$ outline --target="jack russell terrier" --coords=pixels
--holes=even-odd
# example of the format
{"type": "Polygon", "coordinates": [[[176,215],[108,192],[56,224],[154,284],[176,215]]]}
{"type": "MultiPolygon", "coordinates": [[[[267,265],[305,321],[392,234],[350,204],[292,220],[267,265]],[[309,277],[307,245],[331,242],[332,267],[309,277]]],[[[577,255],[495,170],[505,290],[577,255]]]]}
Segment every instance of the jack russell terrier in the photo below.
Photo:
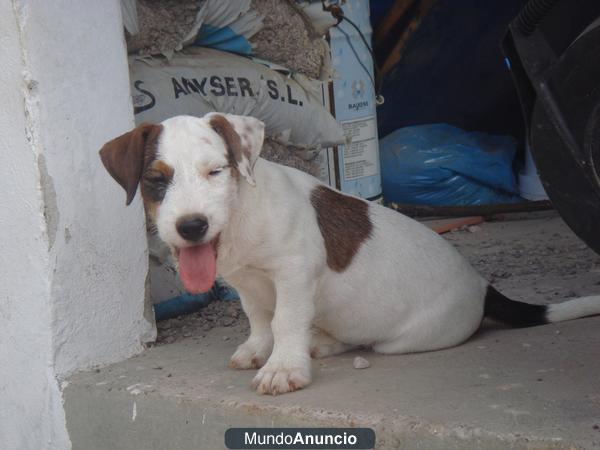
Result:
{"type": "Polygon", "coordinates": [[[479,327],[485,316],[513,326],[531,326],[600,314],[600,296],[580,298],[553,305],[534,305],[511,300],[497,291],[473,269],[451,244],[422,224],[383,206],[338,192],[309,175],[259,158],[264,136],[264,124],[255,118],[211,112],[203,117],[177,116],[156,124],[145,123],[104,145],[99,154],[110,175],[125,189],[127,205],[133,200],[139,183],[147,215],[155,224],[160,238],[169,245],[177,261],[181,281],[191,294],[210,290],[218,274],[237,290],[251,326],[250,336],[232,355],[229,366],[235,369],[259,369],[251,384],[259,393],[276,395],[303,388],[311,382],[311,356],[317,358],[338,354],[359,346],[368,346],[378,353],[394,354],[435,350],[454,346],[468,339],[479,327]]]}

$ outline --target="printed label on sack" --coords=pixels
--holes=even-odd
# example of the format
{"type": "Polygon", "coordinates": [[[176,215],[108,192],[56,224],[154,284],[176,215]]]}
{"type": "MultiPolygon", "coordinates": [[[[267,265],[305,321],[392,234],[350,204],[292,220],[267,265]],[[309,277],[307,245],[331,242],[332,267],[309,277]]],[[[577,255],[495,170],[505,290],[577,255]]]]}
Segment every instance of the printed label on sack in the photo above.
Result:
{"type": "MultiPolygon", "coordinates": [[[[232,97],[258,97],[261,93],[260,88],[253,87],[249,79],[242,77],[220,77],[215,75],[199,78],[171,77],[172,89],[172,99],[177,100],[184,96],[196,94],[206,97],[211,95],[215,97],[225,96],[232,97]]],[[[298,99],[299,94],[287,83],[281,88],[275,80],[264,80],[268,96],[273,100],[280,100],[291,105],[302,107],[304,102],[298,99]]],[[[133,100],[136,114],[151,108],[155,105],[155,96],[143,86],[144,81],[136,79],[133,85],[134,89],[133,100]]]]}
{"type": "Polygon", "coordinates": [[[265,122],[267,135],[280,142],[305,148],[321,148],[339,144],[344,141],[340,126],[332,115],[323,107],[318,95],[318,85],[306,87],[292,78],[241,57],[208,49],[197,48],[195,55],[176,55],[168,62],[161,59],[130,59],[131,90],[136,116],[136,122],[159,122],[175,115],[201,116],[213,111],[253,116],[265,122]]]}
{"type": "Polygon", "coordinates": [[[351,138],[351,144],[343,146],[344,175],[344,179],[348,181],[354,180],[359,178],[373,176],[379,174],[379,169],[376,122],[375,117],[369,117],[356,120],[350,120],[341,122],[343,133],[346,138],[351,138]]]}

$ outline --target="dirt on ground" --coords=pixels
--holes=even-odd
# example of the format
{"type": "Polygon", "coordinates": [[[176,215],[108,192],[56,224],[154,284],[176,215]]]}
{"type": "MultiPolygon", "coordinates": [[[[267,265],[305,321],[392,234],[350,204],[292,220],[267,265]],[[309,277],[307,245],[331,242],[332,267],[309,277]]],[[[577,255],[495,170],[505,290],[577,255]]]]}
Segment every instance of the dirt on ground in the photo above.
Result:
{"type": "MultiPolygon", "coordinates": [[[[467,227],[444,234],[445,238],[456,246],[475,268],[498,289],[506,295],[514,299],[534,303],[552,303],[573,297],[600,294],[600,257],[579,240],[555,212],[506,215],[504,219],[475,226],[467,227]]],[[[230,327],[232,336],[249,333],[249,325],[238,301],[215,301],[196,313],[164,321],[158,323],[158,337],[156,345],[171,343],[186,338],[201,339],[211,329],[217,327],[230,327]]]]}
{"type": "Polygon", "coordinates": [[[551,303],[574,297],[596,294],[600,294],[600,256],[593,251],[572,232],[556,212],[547,212],[507,216],[504,220],[485,223],[481,225],[445,235],[483,276],[506,295],[515,299],[535,303],[551,303]],[[468,230],[474,228],[473,232],[468,230]]]}
{"type": "Polygon", "coordinates": [[[207,332],[216,327],[228,327],[232,328],[232,334],[249,334],[249,323],[242,309],[239,301],[219,301],[212,302],[198,312],[158,322],[157,327],[158,334],[157,338],[156,345],[160,345],[172,343],[185,338],[190,338],[197,339],[204,338],[207,332]]]}

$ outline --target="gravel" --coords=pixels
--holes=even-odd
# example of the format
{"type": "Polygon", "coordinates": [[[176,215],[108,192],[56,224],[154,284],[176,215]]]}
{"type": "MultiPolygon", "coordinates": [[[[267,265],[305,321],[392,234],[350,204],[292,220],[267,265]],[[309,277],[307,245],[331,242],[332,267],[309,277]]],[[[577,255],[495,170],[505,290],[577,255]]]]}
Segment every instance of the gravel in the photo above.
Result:
{"type": "Polygon", "coordinates": [[[261,157],[270,161],[303,171],[317,177],[320,172],[320,167],[315,158],[317,155],[294,146],[280,144],[273,140],[266,138],[261,151],[261,157]]]}
{"type": "Polygon", "coordinates": [[[199,339],[205,336],[207,332],[218,327],[224,327],[233,328],[232,333],[239,334],[248,334],[249,330],[249,324],[246,317],[243,312],[239,301],[214,301],[199,311],[195,313],[163,321],[157,323],[158,335],[156,346],[177,342],[185,338],[199,339]]]}
{"type": "Polygon", "coordinates": [[[353,363],[353,367],[356,369],[365,369],[370,367],[370,362],[366,359],[362,357],[358,356],[354,358],[353,363]]]}
{"type": "Polygon", "coordinates": [[[263,16],[263,28],[250,38],[253,48],[253,54],[259,58],[279,64],[289,69],[314,79],[319,79],[329,51],[326,41],[316,32],[310,21],[295,5],[292,0],[252,0],[252,8],[263,16]]]}
{"type": "Polygon", "coordinates": [[[175,50],[180,50],[184,39],[195,27],[196,17],[201,5],[198,0],[137,0],[137,9],[139,25],[139,33],[133,36],[126,33],[126,40],[128,53],[142,55],[154,55],[163,54],[170,57],[175,50]]]}
{"type": "Polygon", "coordinates": [[[600,257],[577,238],[555,212],[535,213],[537,214],[507,216],[505,221],[483,223],[480,231],[473,233],[460,231],[451,233],[445,235],[482,275],[509,297],[534,303],[549,303],[579,296],[598,294],[600,281],[600,257]],[[530,294],[532,286],[535,294],[530,294]]]}

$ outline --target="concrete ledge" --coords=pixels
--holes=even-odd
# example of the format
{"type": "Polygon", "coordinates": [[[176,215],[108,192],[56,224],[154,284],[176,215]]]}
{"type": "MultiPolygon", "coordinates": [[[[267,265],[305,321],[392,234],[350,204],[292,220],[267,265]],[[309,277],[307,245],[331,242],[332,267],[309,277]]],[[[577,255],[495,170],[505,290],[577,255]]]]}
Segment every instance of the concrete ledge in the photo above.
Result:
{"type": "MultiPolygon", "coordinates": [[[[600,317],[525,329],[504,329],[488,323],[465,345],[443,351],[410,355],[385,356],[364,352],[313,361],[314,383],[303,391],[277,397],[259,397],[248,387],[254,371],[234,371],[227,368],[228,359],[247,332],[247,324],[240,320],[235,326],[216,328],[206,333],[193,316],[181,320],[176,342],[148,349],[144,354],[96,372],[74,375],[65,391],[67,424],[74,449],[222,449],[224,432],[230,426],[363,426],[375,428],[380,449],[493,449],[600,448],[600,317]],[[370,369],[353,370],[352,359],[359,353],[371,362],[370,369]]],[[[599,293],[600,258],[579,241],[555,214],[542,214],[525,220],[484,223],[477,232],[459,232],[446,235],[484,275],[510,296],[533,302],[561,301],[569,297],[599,293]]],[[[210,315],[218,315],[216,306],[210,315]]]]}
{"type": "Polygon", "coordinates": [[[303,391],[277,397],[257,396],[248,386],[254,371],[233,371],[226,367],[229,356],[242,339],[233,328],[215,328],[203,338],[189,339],[149,350],[142,355],[91,373],[82,373],[71,378],[65,392],[68,429],[74,448],[131,449],[222,449],[224,432],[230,426],[363,426],[376,428],[378,449],[551,448],[589,448],[600,445],[600,318],[591,318],[562,324],[517,330],[486,327],[466,345],[444,351],[400,356],[384,356],[363,352],[372,364],[369,369],[357,370],[352,368],[353,353],[313,362],[315,383],[303,391]]]}

